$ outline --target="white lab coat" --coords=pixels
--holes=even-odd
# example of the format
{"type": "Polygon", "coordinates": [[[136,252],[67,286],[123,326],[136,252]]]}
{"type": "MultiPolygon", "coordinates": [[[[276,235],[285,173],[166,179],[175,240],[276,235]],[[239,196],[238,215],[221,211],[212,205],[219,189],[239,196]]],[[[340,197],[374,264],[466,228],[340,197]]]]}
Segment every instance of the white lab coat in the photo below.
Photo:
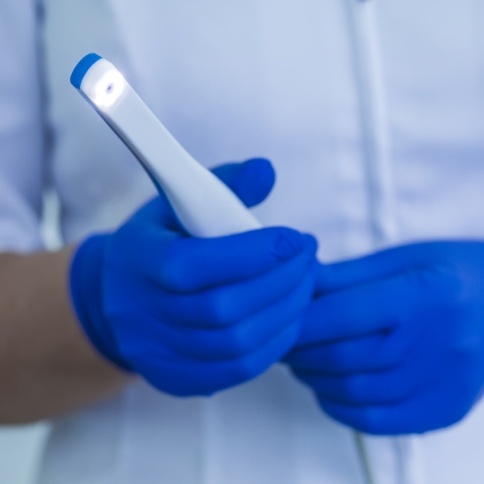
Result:
{"type": "MultiPolygon", "coordinates": [[[[196,158],[208,165],[255,156],[272,158],[279,176],[274,194],[256,213],[265,224],[284,224],[316,234],[320,242],[320,257],[329,262],[398,243],[433,238],[484,237],[484,161],[484,6],[481,0],[407,0],[403,1],[353,0],[205,0],[44,0],[43,23],[30,0],[21,1],[0,1],[0,188],[0,248],[29,251],[40,247],[41,192],[48,184],[56,189],[61,203],[61,229],[66,242],[78,241],[94,231],[114,228],[155,192],[139,166],[68,83],[70,71],[80,57],[93,50],[117,64],[157,114],[196,158]]],[[[157,393],[140,380],[113,399],[55,422],[40,471],[38,484],[110,484],[153,483],[208,484],[276,483],[281,484],[365,484],[352,432],[323,415],[309,391],[294,380],[283,366],[277,365],[261,378],[208,399],[178,399],[157,393]]],[[[366,438],[366,446],[377,484],[481,484],[481,463],[484,450],[484,407],[479,404],[463,423],[443,431],[412,438],[366,438]]]]}

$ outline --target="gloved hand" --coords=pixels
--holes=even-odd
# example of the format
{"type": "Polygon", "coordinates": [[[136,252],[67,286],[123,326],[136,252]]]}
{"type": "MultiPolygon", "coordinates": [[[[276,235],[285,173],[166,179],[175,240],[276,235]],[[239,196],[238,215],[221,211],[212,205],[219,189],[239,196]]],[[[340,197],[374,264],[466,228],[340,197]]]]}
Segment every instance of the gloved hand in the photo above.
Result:
{"type": "MultiPolygon", "coordinates": [[[[138,373],[159,390],[178,396],[207,395],[252,379],[266,370],[291,348],[299,335],[301,314],[310,302],[313,294],[316,243],[313,238],[287,228],[269,228],[221,238],[203,239],[189,237],[180,226],[165,197],[157,197],[140,210],[114,233],[90,237],[81,245],[74,256],[70,276],[72,298],[78,318],[88,337],[100,353],[124,369],[138,373]]],[[[267,160],[256,159],[242,164],[225,165],[215,172],[249,205],[256,204],[267,196],[273,185],[274,173],[267,160]]]]}
{"type": "Polygon", "coordinates": [[[465,416],[480,397],[484,381],[484,242],[437,242],[404,246],[359,259],[332,265],[320,265],[318,280],[319,297],[315,299],[307,313],[298,345],[286,358],[296,376],[313,389],[323,410],[337,420],[359,430],[374,434],[396,434],[419,433],[450,426],[465,416]]]}

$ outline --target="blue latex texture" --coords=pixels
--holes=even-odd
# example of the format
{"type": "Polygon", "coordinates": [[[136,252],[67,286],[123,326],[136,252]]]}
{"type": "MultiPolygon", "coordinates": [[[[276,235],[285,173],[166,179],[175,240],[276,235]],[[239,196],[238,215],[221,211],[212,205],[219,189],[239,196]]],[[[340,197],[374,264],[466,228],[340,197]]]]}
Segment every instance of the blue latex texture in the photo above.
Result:
{"type": "Polygon", "coordinates": [[[382,435],[421,433],[450,426],[465,417],[481,395],[484,379],[484,243],[476,241],[441,241],[402,246],[359,259],[319,267],[316,297],[307,312],[298,344],[286,358],[296,376],[314,391],[323,410],[338,421],[361,431],[382,435]]]}
{"type": "MultiPolygon", "coordinates": [[[[303,314],[314,294],[316,241],[310,236],[285,227],[268,228],[219,238],[201,239],[188,236],[180,225],[165,196],[161,194],[143,207],[114,233],[94,235],[82,243],[73,257],[70,275],[72,301],[81,325],[89,339],[101,354],[120,367],[139,374],[159,390],[175,396],[209,395],[255,378],[281,359],[293,347],[299,336],[303,314]]],[[[269,194],[274,182],[274,172],[268,160],[254,159],[246,162],[225,165],[213,171],[249,206],[257,204],[269,194]]]]}

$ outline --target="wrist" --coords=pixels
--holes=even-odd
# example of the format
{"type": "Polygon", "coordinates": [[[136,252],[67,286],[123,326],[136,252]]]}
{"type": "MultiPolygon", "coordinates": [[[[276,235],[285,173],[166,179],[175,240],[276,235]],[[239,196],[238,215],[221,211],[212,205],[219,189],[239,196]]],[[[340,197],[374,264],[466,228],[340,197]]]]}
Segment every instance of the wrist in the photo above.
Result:
{"type": "Polygon", "coordinates": [[[129,364],[125,362],[119,353],[116,342],[109,323],[104,317],[103,302],[103,279],[104,257],[106,247],[110,234],[101,234],[89,237],[79,245],[72,258],[69,274],[69,283],[71,303],[78,321],[88,339],[99,353],[117,366],[126,371],[132,371],[129,364]]]}

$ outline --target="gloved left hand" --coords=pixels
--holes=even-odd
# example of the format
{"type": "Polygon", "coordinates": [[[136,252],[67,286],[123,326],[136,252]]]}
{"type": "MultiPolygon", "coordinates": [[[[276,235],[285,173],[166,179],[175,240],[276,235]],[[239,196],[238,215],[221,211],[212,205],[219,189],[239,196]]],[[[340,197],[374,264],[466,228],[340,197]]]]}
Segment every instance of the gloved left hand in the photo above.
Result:
{"type": "Polygon", "coordinates": [[[449,426],[463,418],[480,397],[484,382],[484,242],[436,242],[410,245],[384,251],[364,258],[331,265],[321,265],[319,269],[319,297],[315,299],[307,313],[298,345],[286,358],[296,376],[313,389],[323,410],[337,420],[361,431],[374,434],[397,434],[420,433],[449,426]]]}
{"type": "MultiPolygon", "coordinates": [[[[314,290],[314,276],[316,241],[310,236],[286,227],[271,227],[223,237],[205,238],[189,237],[179,222],[165,196],[161,195],[145,205],[115,231],[88,237],[75,251],[69,276],[72,301],[79,323],[89,340],[101,355],[120,367],[137,373],[159,390],[171,395],[182,396],[209,395],[235,386],[255,378],[263,373],[289,351],[299,336],[301,315],[311,301],[314,290]]],[[[274,182],[274,172],[268,160],[254,159],[241,164],[226,165],[214,171],[247,205],[253,205],[267,196],[274,182]]]]}

